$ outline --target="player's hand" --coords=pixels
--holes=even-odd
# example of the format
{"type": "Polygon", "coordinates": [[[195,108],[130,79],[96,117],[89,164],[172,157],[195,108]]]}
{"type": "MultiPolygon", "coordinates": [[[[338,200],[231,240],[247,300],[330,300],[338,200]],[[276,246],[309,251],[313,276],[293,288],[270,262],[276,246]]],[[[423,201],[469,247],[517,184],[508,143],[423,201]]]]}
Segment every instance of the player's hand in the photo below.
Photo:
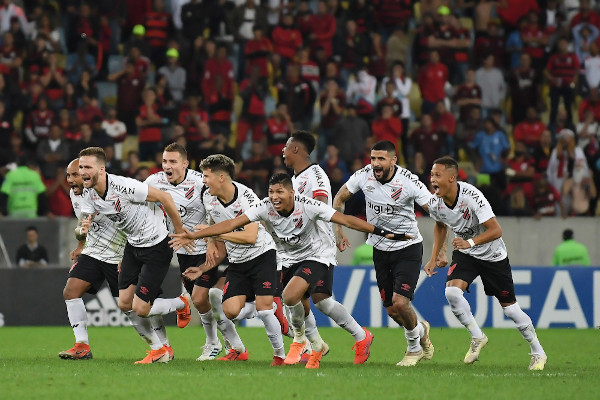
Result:
{"type": "Polygon", "coordinates": [[[443,268],[447,266],[449,262],[447,257],[446,253],[439,252],[437,259],[436,257],[436,262],[435,264],[437,268],[443,268]]]}
{"type": "Polygon", "coordinates": [[[435,271],[436,265],[436,261],[432,259],[430,259],[428,263],[424,266],[424,270],[428,276],[428,277],[432,277],[433,275],[437,274],[437,271],[435,271]]]}
{"type": "Polygon", "coordinates": [[[74,250],[70,252],[70,259],[73,261],[77,261],[82,251],[82,249],[78,247],[74,250]]]}
{"type": "Polygon", "coordinates": [[[82,225],[80,229],[81,234],[86,236],[89,231],[91,225],[92,219],[92,215],[89,215],[86,219],[82,221],[82,225]]]}
{"type": "Polygon", "coordinates": [[[215,242],[209,242],[207,246],[206,259],[205,263],[210,267],[214,267],[216,264],[219,254],[217,247],[214,243],[215,242]]]}
{"type": "Polygon", "coordinates": [[[337,241],[337,245],[338,249],[342,252],[346,250],[346,248],[350,248],[352,246],[351,245],[348,239],[344,233],[342,231],[342,233],[338,235],[337,241]]]}
{"type": "Polygon", "coordinates": [[[185,270],[182,274],[182,277],[189,281],[193,281],[192,282],[201,277],[204,272],[202,266],[197,266],[199,267],[190,267],[185,270]]]}
{"type": "Polygon", "coordinates": [[[452,240],[452,244],[454,248],[454,249],[458,250],[462,249],[466,249],[471,248],[471,246],[468,242],[461,238],[455,238],[452,240]]]}
{"type": "Polygon", "coordinates": [[[190,252],[189,247],[193,253],[194,248],[195,250],[194,240],[189,238],[192,233],[188,231],[185,227],[183,233],[175,233],[168,235],[173,238],[169,241],[170,247],[174,249],[174,250],[178,250],[183,247],[190,252]]]}

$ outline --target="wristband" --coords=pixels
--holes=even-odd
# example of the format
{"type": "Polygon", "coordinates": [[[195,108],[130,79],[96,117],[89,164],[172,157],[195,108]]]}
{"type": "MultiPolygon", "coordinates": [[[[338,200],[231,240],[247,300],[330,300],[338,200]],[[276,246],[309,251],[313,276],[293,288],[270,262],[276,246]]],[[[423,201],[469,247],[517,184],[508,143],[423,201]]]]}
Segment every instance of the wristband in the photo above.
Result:
{"type": "Polygon", "coordinates": [[[470,244],[470,247],[474,247],[475,245],[474,240],[471,238],[466,241],[470,244]]]}
{"type": "Polygon", "coordinates": [[[373,232],[373,234],[380,236],[384,236],[391,235],[394,237],[389,240],[406,240],[406,234],[404,233],[396,233],[386,230],[386,229],[375,226],[373,232]]]}

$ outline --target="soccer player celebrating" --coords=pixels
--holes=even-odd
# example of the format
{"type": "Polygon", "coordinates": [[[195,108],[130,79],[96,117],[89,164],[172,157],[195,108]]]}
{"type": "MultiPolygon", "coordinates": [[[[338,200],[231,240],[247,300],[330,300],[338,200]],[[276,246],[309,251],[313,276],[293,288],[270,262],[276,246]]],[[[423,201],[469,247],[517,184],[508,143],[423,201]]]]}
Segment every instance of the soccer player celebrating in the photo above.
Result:
{"type": "MultiPolygon", "coordinates": [[[[422,237],[418,229],[414,209],[415,202],[426,209],[431,194],[415,175],[406,169],[396,165],[397,159],[395,145],[388,141],[379,141],[371,148],[371,164],[355,172],[336,194],[334,201],[334,208],[343,214],[345,202],[355,193],[362,189],[365,196],[367,221],[391,232],[408,234],[412,239],[405,241],[394,241],[384,237],[369,234],[367,243],[374,246],[373,258],[377,282],[383,303],[389,316],[404,328],[408,344],[405,356],[397,365],[402,366],[414,366],[422,359],[432,359],[434,348],[429,339],[430,325],[425,321],[419,321],[411,304],[421,268],[423,250],[422,237]]],[[[350,245],[340,226],[335,225],[338,247],[342,252],[350,245]]]]}
{"type": "MultiPolygon", "coordinates": [[[[150,317],[177,311],[177,324],[182,328],[189,324],[190,316],[189,300],[182,296],[170,299],[157,298],[161,291],[161,286],[170,265],[172,251],[168,244],[168,233],[164,216],[165,212],[171,218],[175,232],[183,232],[183,225],[176,206],[170,195],[136,180],[106,173],[106,159],[103,149],[96,147],[89,147],[79,152],[79,170],[86,190],[82,199],[81,214],[76,234],[88,234],[93,218],[96,214],[106,216],[127,238],[118,279],[119,295],[119,308],[130,317],[135,313],[138,317],[150,317]],[[160,207],[154,202],[160,202],[160,207]]],[[[170,358],[168,349],[161,341],[154,329],[150,325],[150,330],[141,335],[148,342],[151,348],[146,357],[136,363],[168,362],[170,358]]],[[[193,245],[187,245],[187,250],[193,250],[193,245]]],[[[139,319],[132,318],[132,323],[136,324],[139,319]]],[[[140,331],[145,327],[135,327],[140,331]]]]}
{"type": "MultiPolygon", "coordinates": [[[[305,316],[308,312],[310,305],[307,297],[311,295],[317,308],[330,317],[355,337],[360,331],[364,333],[365,338],[357,342],[355,364],[363,364],[368,358],[373,336],[369,331],[359,325],[341,304],[331,298],[332,292],[333,270],[330,266],[333,258],[331,249],[335,249],[335,243],[321,227],[319,221],[331,221],[358,230],[384,236],[397,240],[410,239],[404,235],[395,235],[390,232],[372,225],[355,217],[339,213],[324,203],[299,195],[295,195],[290,177],[284,173],[273,175],[269,182],[269,197],[247,210],[240,216],[202,230],[191,235],[195,237],[208,237],[232,231],[253,222],[262,221],[275,240],[284,268],[284,281],[283,300],[290,313],[295,336],[291,349],[285,361],[286,365],[299,363],[305,344],[303,340],[305,332],[305,316]]],[[[313,352],[305,368],[318,368],[322,357],[326,349],[326,345],[316,329],[306,330],[306,335],[311,342],[313,352]]]]}
{"type": "Polygon", "coordinates": [[[506,316],[512,319],[524,338],[529,342],[531,350],[530,370],[543,370],[547,357],[538,339],[530,317],[523,312],[516,300],[511,269],[502,237],[502,230],[488,201],[478,189],[467,183],[457,181],[458,163],[450,157],[443,157],[434,161],[431,174],[431,182],[436,194],[429,202],[429,214],[436,222],[434,229],[434,240],[432,257],[426,265],[425,270],[429,276],[435,275],[436,258],[445,239],[448,226],[454,231],[452,262],[448,272],[445,294],[452,311],[460,322],[468,329],[472,337],[470,347],[464,359],[465,364],[471,364],[478,360],[481,350],[488,342],[488,338],[482,331],[473,317],[470,306],[463,294],[477,276],[481,276],[486,294],[497,298],[506,316]]]}
{"type": "MultiPolygon", "coordinates": [[[[280,324],[274,314],[273,303],[277,280],[277,265],[274,241],[261,224],[254,223],[236,231],[220,235],[219,239],[224,240],[230,264],[226,273],[226,281],[223,291],[223,311],[230,320],[241,320],[247,316],[246,300],[255,295],[257,314],[264,324],[268,336],[274,351],[273,366],[283,365],[285,354],[280,324]]],[[[259,200],[254,192],[246,186],[232,180],[235,168],[233,161],[228,157],[219,154],[207,157],[200,164],[204,183],[208,189],[204,191],[203,202],[211,222],[217,223],[235,218],[249,209],[253,204],[257,204],[259,200]]],[[[244,348],[238,348],[233,344],[227,355],[217,360],[230,361],[244,361],[248,359],[248,351],[244,348]]],[[[171,245],[177,249],[182,245],[188,245],[191,241],[180,236],[172,240],[171,245]]],[[[186,235],[193,236],[188,230],[186,235]]],[[[200,237],[189,237],[194,240],[200,237]]]]}
{"type": "MultiPolygon", "coordinates": [[[[184,280],[184,285],[191,296],[194,304],[199,313],[202,324],[206,333],[206,340],[202,354],[198,357],[198,361],[213,360],[223,350],[217,335],[217,326],[221,331],[222,335],[227,341],[243,346],[235,328],[235,324],[224,316],[221,302],[224,277],[218,268],[207,268],[221,263],[225,257],[225,248],[222,242],[210,241],[208,245],[202,240],[196,240],[194,252],[189,252],[183,247],[176,252],[182,274],[190,267],[199,266],[206,271],[196,281],[184,280]],[[220,314],[218,324],[213,314],[212,307],[220,314]],[[211,298],[216,299],[211,306],[209,299],[209,290],[212,294],[211,298]]],[[[206,223],[207,217],[202,198],[205,187],[202,181],[202,174],[196,171],[188,169],[187,151],[184,147],[176,143],[172,143],[164,148],[162,164],[163,171],[154,174],[147,178],[145,183],[171,195],[178,209],[184,227],[191,230],[197,225],[206,223]]],[[[168,223],[171,232],[175,231],[169,218],[168,223]]]]}

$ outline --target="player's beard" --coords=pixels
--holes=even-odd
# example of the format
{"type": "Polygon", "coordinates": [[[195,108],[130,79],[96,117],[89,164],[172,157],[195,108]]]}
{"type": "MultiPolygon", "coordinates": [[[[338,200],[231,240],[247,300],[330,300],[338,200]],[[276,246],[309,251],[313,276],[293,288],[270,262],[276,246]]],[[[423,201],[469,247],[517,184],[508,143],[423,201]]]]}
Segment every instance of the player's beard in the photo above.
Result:
{"type": "Polygon", "coordinates": [[[99,173],[94,174],[96,175],[90,176],[90,180],[91,184],[90,188],[94,188],[98,183],[99,175],[99,173]]]}
{"type": "Polygon", "coordinates": [[[375,178],[378,182],[383,182],[387,181],[392,167],[388,168],[382,168],[382,174],[380,178],[379,179],[375,173],[375,170],[373,170],[373,174],[375,178]]]}

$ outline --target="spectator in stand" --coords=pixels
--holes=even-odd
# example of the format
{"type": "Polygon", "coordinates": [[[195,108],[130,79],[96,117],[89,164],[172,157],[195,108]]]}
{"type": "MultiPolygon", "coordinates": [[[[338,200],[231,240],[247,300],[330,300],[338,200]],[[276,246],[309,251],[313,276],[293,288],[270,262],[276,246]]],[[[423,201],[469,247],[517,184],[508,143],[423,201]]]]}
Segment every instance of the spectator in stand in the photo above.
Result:
{"type": "Polygon", "coordinates": [[[0,48],[0,72],[17,81],[19,78],[19,70],[23,63],[23,59],[21,55],[21,51],[14,46],[14,38],[12,33],[6,32],[3,36],[2,45],[0,48]]]}
{"type": "Polygon", "coordinates": [[[592,5],[590,0],[579,0],[579,12],[573,16],[573,17],[570,21],[570,27],[573,28],[582,24],[590,24],[599,27],[600,25],[600,16],[597,12],[592,9],[592,5]]]}
{"type": "Polygon", "coordinates": [[[320,127],[317,142],[318,159],[322,159],[325,153],[325,149],[330,140],[331,131],[342,116],[345,105],[345,95],[340,89],[335,79],[328,79],[325,89],[321,94],[320,99],[320,106],[321,116],[320,127]]]}
{"type": "MultiPolygon", "coordinates": [[[[507,64],[509,69],[512,70],[518,68],[520,65],[520,57],[523,52],[524,44],[521,35],[521,31],[526,29],[527,25],[527,18],[522,18],[519,22],[519,29],[512,31],[508,36],[506,42],[506,47],[505,51],[507,54],[508,60],[507,64]]],[[[477,47],[475,47],[474,52],[478,51],[477,47]]]]}
{"type": "Polygon", "coordinates": [[[19,20],[21,26],[24,31],[24,33],[28,34],[30,30],[30,25],[23,9],[17,5],[13,4],[12,0],[2,0],[2,6],[0,9],[0,34],[4,33],[9,29],[10,25],[10,20],[15,17],[19,20]]]}
{"type": "Polygon", "coordinates": [[[109,75],[108,79],[117,83],[117,115],[118,119],[124,122],[127,128],[128,134],[135,135],[137,131],[135,117],[138,113],[138,109],[141,101],[141,95],[145,86],[145,81],[135,75],[135,65],[131,60],[127,60],[124,68],[122,71],[109,75]]]}
{"type": "Polygon", "coordinates": [[[216,52],[216,43],[212,40],[205,40],[201,35],[194,40],[189,53],[183,54],[183,60],[182,65],[184,65],[186,69],[186,79],[187,93],[191,95],[198,95],[202,93],[202,88],[205,65],[208,59],[213,58],[216,52]]]}
{"type": "MultiPolygon", "coordinates": [[[[376,116],[379,117],[382,115],[383,107],[387,105],[392,108],[393,116],[397,118],[401,118],[403,110],[403,103],[396,96],[396,85],[395,81],[388,79],[382,87],[384,88],[384,96],[378,102],[376,106],[376,116]]],[[[404,123],[403,126],[403,132],[407,132],[404,129],[404,123]]]]}
{"type": "Polygon", "coordinates": [[[48,215],[47,199],[45,193],[46,188],[42,181],[37,165],[32,157],[20,157],[18,161],[19,166],[15,169],[8,172],[5,177],[0,190],[0,216],[5,215],[16,218],[34,218],[40,215],[48,215]]]}
{"type": "Polygon", "coordinates": [[[539,8],[537,2],[534,0],[504,0],[498,4],[496,11],[502,20],[505,31],[510,31],[516,28],[520,19],[525,16],[531,11],[539,12],[539,8]]]}
{"type": "Polygon", "coordinates": [[[506,191],[507,194],[511,194],[518,187],[523,189],[523,193],[530,199],[533,194],[533,182],[535,175],[535,161],[529,154],[526,144],[519,141],[515,141],[514,156],[508,159],[507,164],[506,172],[508,183],[506,191]]]}
{"type": "Polygon", "coordinates": [[[268,76],[268,61],[273,50],[273,47],[270,40],[265,36],[265,32],[260,25],[255,25],[253,28],[253,38],[247,41],[244,49],[246,61],[246,76],[249,76],[251,70],[255,65],[259,69],[261,78],[266,79],[268,76]]]}
{"type": "Polygon", "coordinates": [[[366,64],[363,64],[357,72],[355,76],[350,77],[346,91],[346,99],[347,103],[355,104],[357,108],[357,115],[367,121],[367,123],[371,123],[375,109],[375,99],[377,83],[376,78],[368,73],[368,69],[366,64]]]}
{"type": "Polygon", "coordinates": [[[216,92],[215,86],[216,76],[221,76],[223,81],[224,91],[229,93],[233,92],[235,83],[234,78],[234,72],[232,63],[228,59],[228,49],[226,43],[221,43],[217,46],[216,53],[211,57],[213,43],[212,41],[208,41],[206,46],[208,58],[204,67],[204,73],[202,81],[202,93],[205,99],[206,99],[214,93],[216,92]]]}
{"type": "Polygon", "coordinates": [[[440,60],[443,60],[445,65],[448,67],[449,71],[453,71],[454,67],[455,67],[453,57],[454,48],[456,43],[455,32],[454,28],[450,25],[451,15],[451,11],[447,6],[443,5],[437,9],[437,26],[434,34],[429,37],[428,42],[428,47],[432,49],[436,49],[438,52],[440,60]]]}
{"type": "Polygon", "coordinates": [[[287,105],[282,103],[277,106],[277,107],[270,118],[268,119],[265,127],[267,139],[267,154],[271,157],[279,157],[282,153],[287,141],[290,136],[290,132],[294,132],[294,127],[287,111],[287,105]]]}
{"type": "Polygon", "coordinates": [[[214,91],[204,94],[208,112],[209,114],[209,123],[212,134],[223,134],[228,138],[231,132],[231,120],[233,109],[234,95],[233,86],[225,84],[225,81],[222,75],[216,75],[214,85],[214,91]]]}
{"type": "Polygon", "coordinates": [[[575,87],[577,82],[579,70],[579,63],[575,54],[568,51],[569,41],[565,38],[560,38],[557,44],[557,52],[550,56],[544,74],[551,84],[550,93],[550,117],[549,124],[555,124],[557,111],[560,98],[564,99],[563,100],[567,115],[567,120],[571,123],[573,122],[571,109],[575,93],[575,87]]]}
{"type": "MultiPolygon", "coordinates": [[[[181,21],[181,27],[177,27],[177,22],[173,22],[178,30],[180,30],[186,40],[191,43],[198,37],[204,36],[204,30],[207,26],[207,20],[211,18],[206,12],[206,8],[204,2],[197,0],[192,0],[190,1],[184,1],[181,3],[187,3],[181,7],[179,16],[181,21]]],[[[174,12],[173,14],[174,18],[176,15],[174,12]]]]}
{"type": "Polygon", "coordinates": [[[117,113],[115,107],[110,107],[107,112],[106,117],[102,123],[101,127],[112,140],[113,140],[114,144],[113,153],[116,160],[122,160],[123,156],[123,143],[126,138],[127,132],[127,128],[123,122],[117,119],[117,113]]]}
{"type": "Polygon", "coordinates": [[[285,12],[282,17],[280,24],[274,28],[271,34],[271,39],[273,43],[273,52],[280,55],[283,63],[282,67],[285,69],[288,63],[290,63],[302,45],[302,33],[294,26],[294,16],[289,12],[285,12]]]}
{"type": "Polygon", "coordinates": [[[374,0],[375,10],[375,22],[384,42],[391,34],[396,26],[401,26],[406,28],[412,15],[412,3],[408,0],[374,0]]]}
{"type": "Polygon", "coordinates": [[[279,103],[285,103],[288,107],[289,112],[293,123],[296,128],[300,128],[306,130],[310,130],[313,117],[313,110],[316,97],[315,91],[312,84],[304,79],[300,75],[300,66],[297,64],[290,64],[288,66],[286,79],[280,82],[277,86],[279,103]]]}
{"type": "Polygon", "coordinates": [[[127,161],[125,164],[124,175],[128,177],[134,178],[137,171],[138,170],[140,161],[138,152],[134,150],[130,150],[127,156],[127,161]]]}
{"type": "Polygon", "coordinates": [[[557,204],[562,218],[566,218],[566,210],[559,192],[550,184],[548,182],[546,175],[542,175],[534,181],[534,191],[532,201],[532,208],[535,218],[539,219],[544,216],[557,216],[557,204]]]}
{"type": "Polygon", "coordinates": [[[41,140],[47,138],[49,133],[50,127],[55,121],[55,113],[51,110],[48,109],[48,102],[46,98],[42,96],[38,101],[37,108],[29,112],[29,113],[26,119],[25,130],[26,137],[32,144],[36,144],[41,140]]]}
{"type": "Polygon", "coordinates": [[[66,69],[65,74],[71,83],[76,84],[80,79],[81,74],[83,70],[93,71],[93,76],[97,73],[95,57],[88,52],[88,43],[86,38],[81,38],[77,45],[77,52],[73,54],[69,54],[67,57],[66,69]]]}
{"type": "Polygon", "coordinates": [[[102,127],[103,119],[101,116],[94,116],[91,122],[92,137],[95,143],[97,143],[97,147],[101,147],[103,148],[110,145],[114,144],[112,139],[102,127]]]}
{"type": "Polygon", "coordinates": [[[152,159],[156,151],[161,146],[162,136],[161,130],[162,122],[162,117],[157,113],[158,107],[156,103],[156,94],[153,89],[146,89],[142,97],[143,103],[139,108],[138,114],[136,118],[136,124],[138,128],[139,152],[139,157],[141,161],[148,161],[152,159]]]}
{"type": "Polygon", "coordinates": [[[76,113],[78,105],[78,99],[76,91],[72,82],[68,82],[65,86],[63,97],[59,107],[67,109],[71,113],[76,113]]]}
{"type": "Polygon", "coordinates": [[[434,160],[446,154],[445,144],[446,140],[443,134],[435,130],[431,115],[427,114],[423,114],[421,117],[421,125],[413,131],[409,139],[409,158],[407,161],[407,165],[412,165],[416,153],[418,152],[422,153],[425,160],[427,170],[430,170],[434,160]]]}
{"type": "MultiPolygon", "coordinates": [[[[523,45],[519,31],[516,31],[508,37],[508,43],[505,39],[496,20],[490,20],[487,24],[487,30],[480,32],[478,32],[475,40],[473,49],[474,65],[483,65],[485,58],[488,54],[493,54],[495,66],[502,68],[504,65],[506,51],[505,47],[518,52],[522,51],[523,45]],[[511,41],[511,35],[516,35],[516,37],[511,41]]],[[[491,2],[487,2],[489,5],[491,2]]]]}
{"type": "Polygon", "coordinates": [[[524,27],[521,28],[521,36],[524,46],[523,51],[531,56],[531,66],[537,73],[541,73],[545,66],[544,64],[545,58],[545,48],[548,46],[549,38],[547,33],[539,23],[539,15],[537,11],[530,11],[527,17],[527,22],[524,27]]]}
{"type": "Polygon", "coordinates": [[[308,0],[301,0],[298,7],[297,12],[296,10],[295,24],[302,35],[304,43],[308,41],[312,28],[311,21],[313,14],[309,4],[308,5],[308,0]]]}
{"type": "Polygon", "coordinates": [[[526,112],[529,106],[537,107],[541,102],[541,81],[542,75],[531,67],[531,56],[527,53],[522,53],[520,57],[520,67],[512,70],[508,80],[511,103],[511,119],[514,126],[521,122],[526,118],[526,112]]]}
{"type": "Polygon", "coordinates": [[[437,50],[434,49],[430,51],[429,57],[429,61],[424,67],[419,70],[418,77],[418,83],[421,91],[422,103],[421,110],[422,114],[428,114],[432,112],[437,102],[444,100],[446,96],[445,92],[445,88],[448,78],[448,70],[446,66],[440,62],[439,54],[437,50]]]}
{"type": "Polygon", "coordinates": [[[516,142],[519,141],[524,143],[527,147],[527,150],[530,154],[540,143],[542,132],[546,130],[546,127],[541,120],[535,107],[531,106],[527,108],[526,115],[526,119],[515,126],[513,132],[513,137],[516,142]]]}
{"type": "Polygon", "coordinates": [[[375,13],[374,15],[375,8],[373,3],[366,0],[358,0],[350,2],[346,15],[347,19],[356,20],[358,32],[363,33],[371,31],[374,31],[375,25],[375,13]]]}
{"type": "Polygon", "coordinates": [[[298,50],[297,60],[300,67],[300,76],[304,79],[312,84],[314,92],[319,93],[320,72],[318,64],[314,61],[310,59],[310,48],[307,46],[303,46],[298,50]]]}
{"type": "Polygon", "coordinates": [[[80,79],[74,87],[76,99],[77,103],[81,100],[84,94],[87,94],[90,99],[98,99],[98,92],[96,83],[92,79],[91,73],[87,70],[83,70],[80,79]]]}
{"type": "Polygon", "coordinates": [[[494,66],[494,62],[495,58],[493,54],[488,54],[484,59],[483,65],[476,71],[475,78],[477,85],[481,88],[482,98],[481,106],[482,106],[484,116],[486,116],[493,110],[500,109],[506,94],[506,86],[503,74],[499,69],[494,66]]]}
{"type": "Polygon", "coordinates": [[[140,53],[146,57],[150,55],[150,49],[148,43],[145,36],[146,32],[144,25],[140,24],[136,24],[131,31],[131,35],[127,41],[124,45],[124,49],[123,53],[126,55],[130,54],[131,47],[135,47],[139,49],[140,53]]]}
{"type": "Polygon", "coordinates": [[[572,130],[564,129],[558,133],[558,140],[555,148],[551,153],[547,171],[548,181],[557,191],[562,192],[563,188],[563,184],[565,180],[572,177],[576,167],[585,166],[584,169],[588,169],[585,155],[581,148],[577,147],[575,141],[575,135],[572,130]]]}
{"type": "Polygon", "coordinates": [[[167,64],[158,69],[158,73],[166,78],[171,96],[176,104],[180,104],[183,100],[186,87],[186,70],[179,65],[179,52],[176,48],[171,48],[166,51],[167,64]]]}
{"type": "Polygon", "coordinates": [[[561,194],[568,205],[567,214],[574,216],[586,216],[593,215],[591,207],[592,200],[597,197],[597,192],[591,170],[587,167],[587,161],[585,164],[581,163],[575,165],[572,177],[565,180],[561,194]]]}
{"type": "Polygon", "coordinates": [[[69,194],[71,189],[65,178],[65,173],[67,162],[64,163],[58,164],[53,177],[44,179],[44,183],[46,187],[46,195],[48,199],[49,211],[54,215],[60,217],[74,217],[73,208],[69,194]]]}
{"type": "Polygon", "coordinates": [[[475,70],[471,69],[468,69],[465,76],[465,82],[456,89],[455,100],[456,105],[459,107],[459,121],[465,122],[469,119],[472,108],[481,107],[482,97],[481,89],[475,81],[475,70]]]}
{"type": "Polygon", "coordinates": [[[246,75],[245,58],[244,50],[246,42],[254,38],[253,30],[255,26],[260,26],[265,33],[268,28],[267,13],[265,8],[260,5],[258,0],[246,0],[246,2],[236,7],[231,15],[229,28],[241,50],[238,53],[237,77],[239,81],[246,75]]]}
{"type": "Polygon", "coordinates": [[[250,157],[244,161],[242,169],[239,175],[240,180],[245,181],[247,185],[255,191],[260,198],[266,197],[268,185],[267,184],[269,175],[272,169],[272,159],[266,156],[265,151],[265,146],[260,143],[256,142],[252,144],[250,157]]]}
{"type": "Polygon", "coordinates": [[[474,162],[476,159],[476,153],[470,146],[470,144],[474,139],[477,133],[483,129],[484,122],[482,115],[481,108],[477,106],[471,108],[470,113],[466,121],[462,122],[459,122],[455,136],[455,150],[459,159],[466,161],[469,160],[474,162]]]}
{"type": "Polygon", "coordinates": [[[65,165],[69,162],[69,145],[63,136],[63,132],[59,125],[55,123],[53,123],[50,128],[48,138],[41,140],[37,147],[37,157],[41,163],[40,167],[43,179],[52,179],[56,177],[56,169],[65,165]]]}
{"type": "MultiPolygon", "coordinates": [[[[346,106],[346,114],[337,121],[331,130],[329,143],[335,146],[339,151],[339,157],[351,166],[352,161],[361,155],[365,148],[365,144],[370,135],[370,130],[368,125],[365,120],[357,116],[356,107],[353,103],[346,106]]],[[[370,147],[368,151],[370,153],[370,147]]]]}
{"type": "Polygon", "coordinates": [[[317,13],[310,17],[310,32],[309,36],[311,49],[314,53],[318,47],[323,47],[327,57],[331,57],[333,53],[332,45],[337,25],[335,17],[328,12],[327,5],[324,0],[319,0],[317,4],[317,13]]]}
{"type": "Polygon", "coordinates": [[[43,268],[47,267],[49,258],[45,247],[38,242],[39,237],[37,228],[33,226],[26,227],[26,243],[22,245],[17,249],[16,258],[16,262],[19,267],[28,269],[31,268],[43,268]]]}
{"type": "Polygon", "coordinates": [[[453,157],[455,156],[454,138],[456,130],[456,120],[453,114],[447,110],[444,102],[440,100],[436,105],[434,112],[432,114],[432,119],[434,130],[444,135],[446,141],[445,146],[446,152],[453,157]]]}
{"type": "Polygon", "coordinates": [[[92,120],[96,117],[103,118],[103,114],[101,110],[97,105],[98,100],[94,98],[90,98],[88,94],[84,93],[81,99],[83,104],[78,108],[76,113],[79,121],[82,123],[91,124],[92,120]]]}
{"type": "Polygon", "coordinates": [[[6,115],[4,102],[0,101],[0,149],[6,149],[10,148],[11,142],[11,138],[15,130],[12,122],[10,118],[6,115]]]}
{"type": "Polygon", "coordinates": [[[106,158],[106,169],[109,173],[117,175],[123,175],[123,170],[121,160],[117,160],[115,157],[115,151],[113,145],[109,145],[104,147],[105,154],[106,158]]]}
{"type": "Polygon", "coordinates": [[[450,23],[454,31],[453,54],[452,53],[453,66],[450,70],[450,81],[454,86],[464,82],[466,73],[469,67],[468,63],[471,44],[471,34],[469,29],[463,28],[459,20],[455,15],[450,15],[450,23]]]}
{"type": "Polygon", "coordinates": [[[333,145],[329,145],[327,148],[325,159],[319,163],[320,167],[324,170],[327,176],[331,176],[334,172],[334,170],[339,169],[342,173],[342,177],[344,181],[348,179],[349,175],[347,165],[343,159],[339,158],[339,151],[337,147],[333,145]]]}
{"type": "Polygon", "coordinates": [[[399,118],[395,117],[393,113],[393,109],[391,105],[383,105],[382,109],[381,116],[374,121],[372,125],[372,133],[376,140],[379,141],[386,140],[392,142],[397,148],[399,143],[402,133],[402,124],[399,118]]]}
{"type": "Polygon", "coordinates": [[[266,121],[265,108],[265,100],[268,94],[268,90],[266,82],[260,76],[260,70],[256,66],[251,70],[249,78],[243,81],[240,85],[240,93],[243,103],[237,127],[236,152],[239,154],[243,144],[245,143],[248,137],[248,132],[251,131],[252,139],[253,142],[259,142],[263,140],[264,131],[264,126],[266,121]]]}
{"type": "Polygon", "coordinates": [[[348,78],[352,72],[362,65],[364,59],[370,55],[370,45],[368,36],[366,34],[357,32],[357,23],[353,20],[347,20],[345,27],[345,31],[340,41],[340,48],[339,53],[341,57],[341,63],[342,67],[341,74],[343,80],[348,81],[348,78]]]}
{"type": "Polygon", "coordinates": [[[586,59],[582,61],[584,72],[585,78],[585,82],[583,82],[586,88],[598,88],[600,85],[600,57],[598,43],[594,42],[589,45],[589,55],[586,59]]]}
{"type": "Polygon", "coordinates": [[[577,136],[577,146],[583,150],[590,166],[595,165],[598,154],[599,147],[600,130],[599,132],[600,124],[594,119],[593,111],[587,110],[581,122],[577,124],[576,130],[577,136]]]}
{"type": "Polygon", "coordinates": [[[574,240],[573,230],[569,229],[565,229],[562,234],[563,242],[555,248],[553,255],[553,266],[590,266],[590,261],[589,254],[586,246],[574,240]]]}
{"type": "Polygon", "coordinates": [[[63,97],[63,88],[67,81],[62,68],[59,67],[57,63],[57,57],[55,53],[49,53],[47,56],[47,61],[48,65],[44,67],[43,72],[40,78],[40,82],[44,88],[44,92],[50,103],[54,104],[63,97]]]}
{"type": "Polygon", "coordinates": [[[573,37],[573,46],[579,62],[581,65],[590,54],[590,45],[596,42],[600,34],[600,30],[596,26],[588,24],[580,24],[572,29],[573,37]]]}
{"type": "Polygon", "coordinates": [[[436,28],[435,21],[432,13],[423,13],[422,23],[415,36],[413,50],[415,63],[420,69],[429,62],[431,48],[429,46],[429,38],[435,34],[436,28]]]}
{"type": "MultiPolygon", "coordinates": [[[[192,158],[197,158],[198,154],[193,149],[197,148],[198,143],[202,141],[202,137],[200,133],[200,123],[209,123],[209,117],[206,111],[201,108],[200,106],[198,97],[194,96],[189,96],[187,99],[187,107],[181,109],[179,114],[178,121],[183,127],[185,132],[185,136],[188,144],[192,150],[192,158]]],[[[140,158],[143,162],[144,159],[140,153],[140,158]]]]}
{"type": "Polygon", "coordinates": [[[387,84],[389,80],[395,84],[393,95],[402,103],[400,118],[402,122],[402,131],[406,134],[401,136],[402,148],[402,153],[405,159],[407,159],[407,142],[406,142],[409,130],[409,123],[411,116],[411,112],[409,96],[412,86],[412,79],[405,75],[405,64],[401,61],[396,61],[390,69],[390,77],[384,77],[381,83],[381,87],[387,92],[387,84]]]}
{"type": "Polygon", "coordinates": [[[150,49],[150,58],[157,69],[165,64],[165,53],[167,50],[167,40],[174,33],[174,29],[171,16],[165,9],[165,0],[154,0],[153,10],[147,13],[145,17],[146,38],[150,49]]]}
{"type": "Polygon", "coordinates": [[[503,161],[510,149],[510,145],[505,134],[499,130],[497,125],[490,116],[485,120],[484,129],[485,130],[478,132],[470,146],[477,152],[478,158],[476,165],[479,172],[483,174],[490,174],[491,185],[500,190],[504,190],[506,184],[505,167],[503,161]]]}
{"type": "Polygon", "coordinates": [[[551,134],[549,130],[543,131],[540,139],[540,143],[534,150],[532,156],[534,160],[534,165],[535,169],[536,179],[541,175],[545,175],[547,170],[551,154],[553,149],[552,142],[552,138],[551,134]]]}
{"type": "Polygon", "coordinates": [[[599,90],[596,86],[589,89],[589,97],[581,101],[579,108],[578,117],[579,115],[579,121],[584,121],[586,113],[589,111],[591,112],[596,122],[600,122],[600,99],[599,90]]]}
{"type": "Polygon", "coordinates": [[[386,51],[386,57],[385,57],[387,68],[391,70],[396,62],[401,62],[403,66],[406,64],[407,58],[411,44],[407,35],[406,35],[402,26],[398,25],[393,28],[393,34],[390,36],[385,45],[386,51]]]}
{"type": "Polygon", "coordinates": [[[136,44],[129,49],[129,50],[127,59],[134,63],[135,69],[135,73],[136,77],[147,80],[151,64],[150,60],[145,56],[143,54],[140,48],[136,44]]]}

